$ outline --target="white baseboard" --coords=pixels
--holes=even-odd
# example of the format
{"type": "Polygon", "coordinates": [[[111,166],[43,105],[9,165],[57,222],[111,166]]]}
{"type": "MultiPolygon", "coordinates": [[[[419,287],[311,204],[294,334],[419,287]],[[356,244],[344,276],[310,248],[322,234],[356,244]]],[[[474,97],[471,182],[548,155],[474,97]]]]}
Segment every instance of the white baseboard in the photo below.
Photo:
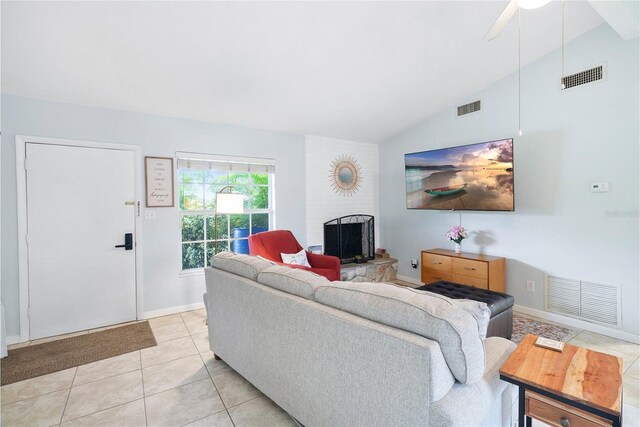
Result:
{"type": "Polygon", "coordinates": [[[203,302],[199,302],[193,304],[171,307],[163,309],[146,312],[143,313],[143,319],[147,319],[152,318],[188,311],[200,309],[205,307],[203,302]]]}
{"type": "Polygon", "coordinates": [[[20,335],[15,335],[13,336],[7,336],[5,339],[5,341],[7,345],[11,345],[16,344],[22,342],[20,335]]]}
{"type": "Polygon", "coordinates": [[[397,279],[400,280],[401,280],[418,285],[422,285],[423,283],[419,280],[408,276],[398,275],[397,274],[397,279]]]}
{"type": "Polygon", "coordinates": [[[527,307],[515,304],[514,307],[514,311],[538,317],[547,320],[563,324],[567,326],[586,330],[619,339],[637,344],[640,344],[640,336],[612,328],[561,315],[527,307]]]}

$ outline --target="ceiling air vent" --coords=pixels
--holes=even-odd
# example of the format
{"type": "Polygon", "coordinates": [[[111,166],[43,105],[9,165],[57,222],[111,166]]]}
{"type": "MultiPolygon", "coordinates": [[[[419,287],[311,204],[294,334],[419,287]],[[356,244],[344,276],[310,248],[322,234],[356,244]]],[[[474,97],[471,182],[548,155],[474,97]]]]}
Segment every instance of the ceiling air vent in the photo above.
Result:
{"type": "Polygon", "coordinates": [[[568,89],[601,80],[604,78],[605,68],[604,70],[604,65],[599,65],[599,66],[586,70],[570,75],[562,77],[561,81],[561,85],[562,90],[568,89]]]}
{"type": "Polygon", "coordinates": [[[461,116],[475,112],[480,111],[481,107],[481,102],[482,101],[478,100],[473,102],[460,106],[457,107],[457,117],[461,116]]]}

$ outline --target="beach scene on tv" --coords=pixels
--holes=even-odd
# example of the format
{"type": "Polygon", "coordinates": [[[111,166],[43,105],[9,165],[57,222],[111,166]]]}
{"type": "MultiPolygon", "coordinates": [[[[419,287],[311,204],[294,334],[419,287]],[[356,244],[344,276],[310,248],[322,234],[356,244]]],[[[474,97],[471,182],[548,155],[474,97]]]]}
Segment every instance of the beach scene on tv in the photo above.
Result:
{"type": "Polygon", "coordinates": [[[513,176],[513,139],[504,139],[495,141],[409,154],[405,154],[405,166],[407,209],[443,209],[512,211],[514,207],[513,176]]]}

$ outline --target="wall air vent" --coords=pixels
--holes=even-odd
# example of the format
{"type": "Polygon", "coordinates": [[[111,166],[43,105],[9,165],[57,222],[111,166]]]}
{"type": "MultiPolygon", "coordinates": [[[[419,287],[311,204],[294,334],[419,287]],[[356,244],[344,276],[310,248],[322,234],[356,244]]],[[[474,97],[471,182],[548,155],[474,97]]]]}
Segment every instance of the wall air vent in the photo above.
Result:
{"type": "Polygon", "coordinates": [[[547,276],[545,291],[545,310],[581,319],[587,321],[612,326],[621,326],[621,303],[619,287],[612,285],[599,284],[569,279],[547,276]]]}
{"type": "Polygon", "coordinates": [[[605,69],[604,65],[601,65],[576,73],[566,76],[561,77],[561,89],[564,90],[590,83],[598,81],[603,79],[605,75],[605,69]]]}
{"type": "Polygon", "coordinates": [[[457,107],[457,117],[461,116],[475,112],[480,111],[481,107],[481,102],[482,101],[478,100],[473,102],[460,106],[457,107]]]}

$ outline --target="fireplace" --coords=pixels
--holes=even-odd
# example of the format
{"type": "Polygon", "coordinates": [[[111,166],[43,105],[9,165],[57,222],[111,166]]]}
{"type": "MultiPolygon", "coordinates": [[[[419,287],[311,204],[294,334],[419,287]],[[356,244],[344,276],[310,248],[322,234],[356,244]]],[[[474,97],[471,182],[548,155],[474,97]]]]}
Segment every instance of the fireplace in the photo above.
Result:
{"type": "Polygon", "coordinates": [[[356,256],[364,256],[365,259],[375,259],[375,254],[374,247],[375,243],[374,228],[374,216],[359,214],[346,216],[334,219],[329,221],[324,224],[324,254],[337,256],[342,264],[350,263],[355,261],[356,256]]]}

